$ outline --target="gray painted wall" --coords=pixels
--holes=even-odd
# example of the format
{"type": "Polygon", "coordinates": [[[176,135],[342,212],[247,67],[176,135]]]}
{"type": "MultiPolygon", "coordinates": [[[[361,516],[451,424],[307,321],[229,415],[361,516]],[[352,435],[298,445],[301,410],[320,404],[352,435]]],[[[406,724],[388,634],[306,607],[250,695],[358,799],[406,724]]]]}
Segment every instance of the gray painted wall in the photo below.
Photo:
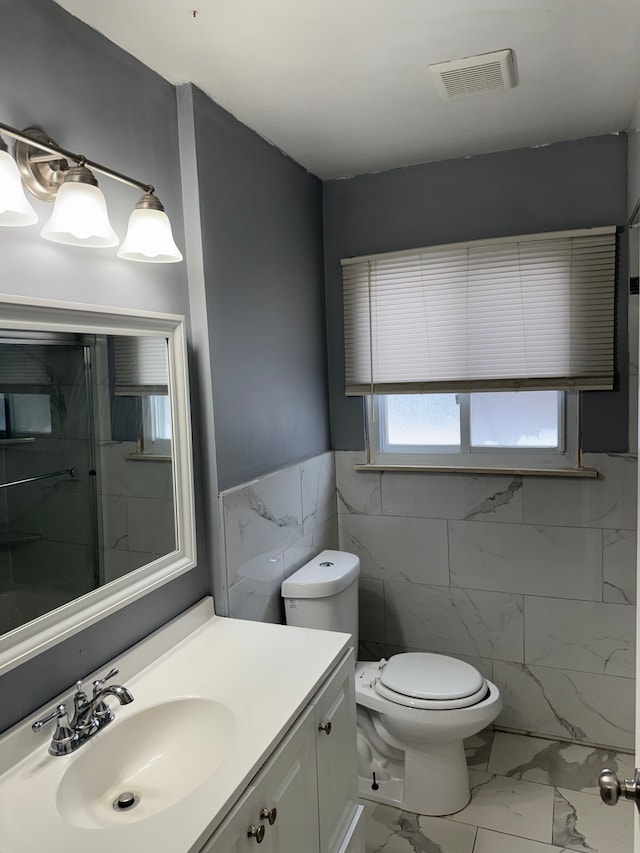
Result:
{"type": "Polygon", "coordinates": [[[322,193],[320,181],[206,97],[201,91],[193,89],[195,128],[213,389],[219,490],[223,490],[328,450],[329,438],[322,274],[322,193]]]}
{"type": "MultiPolygon", "coordinates": [[[[0,79],[0,120],[16,127],[41,126],[63,146],[154,184],[172,220],[177,243],[184,246],[175,89],[139,62],[47,0],[0,0],[0,79]]],[[[185,265],[150,265],[130,263],[117,259],[113,250],[96,251],[59,246],[40,239],[37,226],[23,229],[0,229],[1,292],[120,307],[189,314],[189,303],[185,265]]],[[[205,567],[200,567],[0,679],[0,732],[75,681],[172,618],[207,592],[205,567]]],[[[105,178],[101,180],[114,228],[123,238],[129,213],[138,198],[137,192],[105,178]]],[[[49,214],[50,206],[35,202],[43,220],[49,214]]]]}
{"type": "MultiPolygon", "coordinates": [[[[620,134],[552,145],[447,161],[324,183],[325,280],[332,445],[335,450],[356,450],[364,448],[364,422],[362,400],[344,397],[343,321],[340,258],[452,242],[602,225],[624,225],[626,221],[626,137],[620,134]]],[[[626,239],[623,235],[617,305],[616,360],[619,367],[615,391],[582,393],[582,434],[584,450],[610,452],[627,450],[628,430],[626,239]]]]}

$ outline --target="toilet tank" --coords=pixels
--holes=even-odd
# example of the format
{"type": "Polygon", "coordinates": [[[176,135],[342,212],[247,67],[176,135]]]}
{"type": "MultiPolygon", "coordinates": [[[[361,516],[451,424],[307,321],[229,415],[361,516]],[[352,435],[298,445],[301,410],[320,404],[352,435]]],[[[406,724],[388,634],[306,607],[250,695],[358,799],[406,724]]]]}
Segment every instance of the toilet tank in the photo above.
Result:
{"type": "Polygon", "coordinates": [[[303,566],[282,583],[281,592],[284,602],[286,621],[289,625],[337,631],[352,634],[354,647],[357,655],[358,635],[358,586],[357,581],[360,570],[360,562],[357,556],[348,552],[325,550],[303,566]]]}

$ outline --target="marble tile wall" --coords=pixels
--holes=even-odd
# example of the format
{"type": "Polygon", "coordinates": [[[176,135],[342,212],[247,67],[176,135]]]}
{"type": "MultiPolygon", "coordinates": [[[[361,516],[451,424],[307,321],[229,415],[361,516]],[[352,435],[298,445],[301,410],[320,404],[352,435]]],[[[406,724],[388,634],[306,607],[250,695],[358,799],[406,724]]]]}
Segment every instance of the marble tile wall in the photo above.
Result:
{"type": "Polygon", "coordinates": [[[220,494],[219,509],[223,518],[224,542],[224,571],[227,578],[229,613],[233,617],[280,623],[284,621],[280,592],[281,582],[320,551],[337,547],[337,527],[334,453],[327,452],[220,494]]]}
{"type": "Polygon", "coordinates": [[[449,474],[353,472],[353,463],[365,461],[362,453],[336,452],[339,546],[361,557],[360,618],[361,655],[376,657],[408,649],[448,653],[471,661],[498,684],[506,704],[497,724],[508,729],[626,749],[633,748],[635,616],[636,455],[585,455],[584,464],[601,472],[597,480],[449,474]]]}
{"type": "Polygon", "coordinates": [[[100,552],[104,582],[109,582],[176,549],[172,469],[171,461],[140,461],[135,458],[136,442],[112,442],[99,440],[97,444],[98,470],[99,540],[102,546],[100,552]]]}

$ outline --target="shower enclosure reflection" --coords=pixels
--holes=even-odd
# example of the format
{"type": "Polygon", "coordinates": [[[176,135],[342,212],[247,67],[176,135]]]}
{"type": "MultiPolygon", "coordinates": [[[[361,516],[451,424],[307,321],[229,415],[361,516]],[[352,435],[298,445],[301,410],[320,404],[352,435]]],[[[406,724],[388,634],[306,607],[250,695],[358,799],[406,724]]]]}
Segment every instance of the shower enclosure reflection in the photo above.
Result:
{"type": "Polygon", "coordinates": [[[0,332],[0,635],[9,631],[176,549],[171,438],[171,412],[168,395],[167,342],[165,337],[16,332],[0,332]]]}

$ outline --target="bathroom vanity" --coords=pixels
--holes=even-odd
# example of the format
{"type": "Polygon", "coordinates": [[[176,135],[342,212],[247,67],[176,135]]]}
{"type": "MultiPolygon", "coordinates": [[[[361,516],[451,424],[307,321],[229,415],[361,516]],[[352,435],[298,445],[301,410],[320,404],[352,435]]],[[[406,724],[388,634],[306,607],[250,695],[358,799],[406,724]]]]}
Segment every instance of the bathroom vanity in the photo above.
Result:
{"type": "MultiPolygon", "coordinates": [[[[211,599],[206,599],[114,661],[120,670],[116,680],[133,693],[134,701],[123,708],[114,703],[115,720],[69,756],[52,756],[47,752],[52,730],[30,731],[37,713],[0,737],[0,836],[2,853],[30,853],[34,850],[62,851],[91,849],[93,853],[149,850],[171,853],[221,853],[254,849],[255,843],[269,853],[362,853],[364,847],[357,784],[353,658],[348,635],[216,617],[211,599]],[[114,804],[131,792],[134,802],[122,808],[114,804]]],[[[69,701],[72,691],[53,703],[69,701]]]]}

